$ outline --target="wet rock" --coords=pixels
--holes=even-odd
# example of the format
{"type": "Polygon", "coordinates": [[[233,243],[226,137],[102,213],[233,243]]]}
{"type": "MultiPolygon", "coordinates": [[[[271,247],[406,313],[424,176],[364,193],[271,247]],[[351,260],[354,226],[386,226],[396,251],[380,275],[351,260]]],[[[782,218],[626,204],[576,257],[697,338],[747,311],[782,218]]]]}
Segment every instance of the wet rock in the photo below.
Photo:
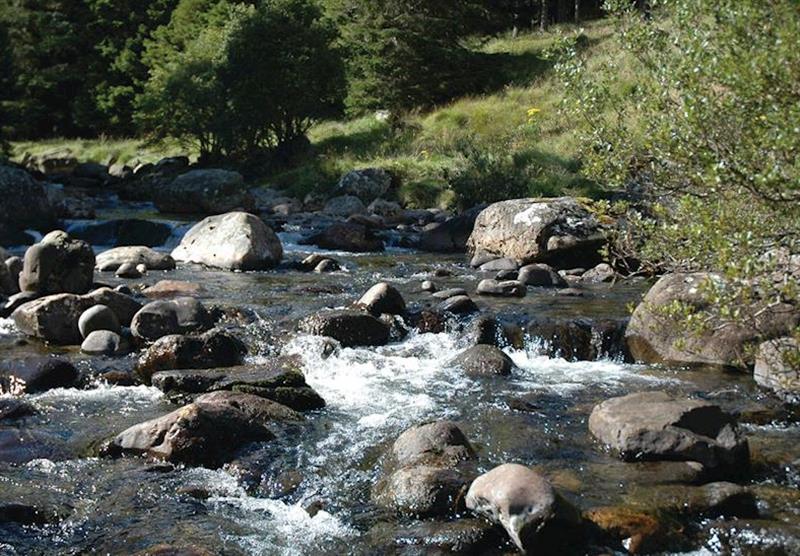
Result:
{"type": "Polygon", "coordinates": [[[467,291],[463,288],[450,288],[435,292],[432,294],[432,298],[445,300],[457,296],[467,296],[467,291]]]}
{"type": "Polygon", "coordinates": [[[110,308],[116,316],[122,326],[129,326],[135,314],[141,309],[142,305],[130,296],[121,292],[105,287],[101,287],[93,291],[84,297],[92,302],[93,305],[99,304],[104,305],[110,308]]]}
{"type": "Polygon", "coordinates": [[[313,272],[317,273],[321,273],[334,272],[340,270],[340,265],[334,259],[326,258],[321,261],[314,267],[313,272]]]}
{"type": "Polygon", "coordinates": [[[66,459],[69,455],[62,441],[58,439],[35,432],[23,430],[12,427],[0,427],[0,463],[8,463],[17,465],[24,464],[37,459],[48,459],[55,461],[66,459]]]}
{"type": "Polygon", "coordinates": [[[707,281],[720,281],[721,277],[708,273],[675,274],[665,275],[652,287],[633,313],[626,332],[626,340],[632,356],[638,361],[649,363],[671,363],[693,365],[746,368],[753,364],[753,358],[749,348],[754,347],[763,341],[789,335],[800,323],[800,312],[795,308],[782,304],[765,309],[753,325],[733,324],[718,327],[712,321],[708,332],[694,333],[687,330],[684,321],[669,316],[666,309],[676,303],[682,303],[696,310],[702,310],[708,307],[709,302],[703,294],[703,288],[707,281]]]}
{"type": "Polygon", "coordinates": [[[504,325],[497,320],[494,316],[486,315],[480,315],[473,320],[467,331],[467,335],[470,340],[470,343],[475,345],[482,344],[498,347],[504,347],[510,344],[509,338],[504,325]]]}
{"type": "Polygon", "coordinates": [[[513,368],[514,364],[510,357],[495,346],[483,344],[478,344],[464,351],[447,364],[450,366],[456,366],[461,368],[469,375],[475,377],[506,376],[510,375],[513,368]]]}
{"type": "Polygon", "coordinates": [[[253,200],[249,195],[245,186],[243,178],[239,173],[220,169],[202,169],[189,171],[177,177],[169,184],[156,190],[155,203],[159,211],[171,213],[206,214],[221,214],[235,209],[252,208],[253,200]]]}
{"type": "Polygon", "coordinates": [[[27,229],[35,229],[44,230],[49,229],[56,223],[56,214],[44,187],[27,172],[21,169],[0,164],[0,212],[0,243],[27,229]]]}
{"type": "Polygon", "coordinates": [[[323,311],[307,317],[300,321],[299,328],[302,332],[314,335],[330,337],[340,342],[344,347],[367,346],[376,346],[385,345],[389,340],[389,327],[384,323],[370,314],[364,312],[351,310],[333,310],[331,311],[323,311]]]}
{"type": "Polygon", "coordinates": [[[142,551],[136,553],[135,556],[217,556],[214,552],[198,546],[192,545],[182,545],[158,544],[142,551]]]}
{"type": "Polygon", "coordinates": [[[536,263],[534,264],[526,265],[520,268],[518,280],[526,285],[538,287],[551,287],[564,288],[568,286],[566,280],[561,276],[549,265],[542,263],[536,263]]]}
{"type": "Polygon", "coordinates": [[[146,297],[153,298],[158,298],[178,296],[198,296],[206,291],[201,284],[190,282],[174,280],[160,280],[155,284],[147,288],[142,292],[146,297]]]}
{"type": "MultiPolygon", "coordinates": [[[[142,277],[143,273],[138,266],[131,263],[124,263],[119,267],[115,273],[116,276],[120,278],[131,279],[137,279],[142,277]]],[[[145,265],[141,265],[142,267],[146,269],[145,265]]]]}
{"type": "Polygon", "coordinates": [[[107,371],[99,375],[99,379],[111,385],[126,386],[132,386],[139,383],[137,377],[130,372],[111,370],[112,371],[107,371]]]}
{"type": "Polygon", "coordinates": [[[11,269],[7,263],[1,260],[5,253],[0,253],[0,295],[12,295],[19,292],[18,277],[15,279],[11,269]]]}
{"type": "Polygon", "coordinates": [[[197,263],[212,267],[230,270],[261,270],[273,267],[280,263],[283,253],[281,242],[272,230],[259,218],[251,214],[240,212],[234,212],[215,216],[208,217],[191,228],[181,241],[180,245],[172,252],[172,257],[177,261],[197,263]]]}
{"type": "Polygon", "coordinates": [[[144,264],[150,270],[171,270],[175,268],[175,261],[170,254],[157,252],[148,247],[142,246],[128,246],[124,247],[117,247],[103,252],[98,255],[96,259],[96,268],[100,271],[116,271],[122,266],[128,264],[133,265],[144,264]]]}
{"type": "Polygon", "coordinates": [[[17,293],[19,289],[18,283],[19,277],[24,267],[24,262],[22,258],[17,256],[10,256],[5,259],[5,265],[14,283],[14,291],[11,293],[17,293]]]}
{"type": "Polygon", "coordinates": [[[30,247],[26,252],[22,271],[19,278],[20,290],[36,292],[40,294],[67,293],[82,294],[88,292],[92,285],[95,259],[91,246],[85,242],[73,239],[65,232],[58,230],[49,233],[38,243],[30,247]]]}
{"type": "Polygon", "coordinates": [[[409,312],[406,318],[409,325],[417,329],[421,333],[432,333],[437,334],[445,331],[446,327],[446,320],[443,314],[437,311],[424,310],[409,312]]]}
{"type": "Polygon", "coordinates": [[[527,324],[527,336],[541,340],[540,351],[551,357],[560,357],[568,360],[587,361],[592,361],[607,357],[612,358],[626,358],[627,353],[624,337],[627,320],[601,319],[594,320],[583,318],[565,320],[535,319],[527,324]]]}
{"type": "Polygon", "coordinates": [[[129,350],[129,346],[118,333],[107,330],[94,330],[87,335],[81,345],[81,352],[90,355],[112,356],[126,354],[129,350]]]}
{"type": "Polygon", "coordinates": [[[519,276],[518,271],[514,270],[502,270],[497,272],[495,276],[495,280],[500,281],[513,280],[517,280],[519,276]]]}
{"type": "Polygon", "coordinates": [[[524,297],[527,292],[525,285],[521,282],[516,280],[511,280],[499,282],[493,279],[484,279],[479,282],[475,292],[480,295],[504,297],[524,297]]]}
{"type": "Polygon", "coordinates": [[[644,554],[666,551],[673,546],[675,533],[671,532],[661,519],[649,512],[623,506],[605,506],[592,509],[584,513],[584,518],[595,526],[608,539],[615,542],[629,554],[644,554]]]}
{"type": "Polygon", "coordinates": [[[508,258],[497,258],[480,265],[480,270],[488,272],[495,271],[500,271],[517,270],[519,266],[516,261],[508,258]]]}
{"type": "Polygon", "coordinates": [[[33,415],[36,413],[35,407],[28,403],[18,398],[2,396],[4,397],[0,397],[0,421],[9,420],[7,421],[14,420],[33,415]]]}
{"type": "Polygon", "coordinates": [[[585,261],[599,258],[597,252],[604,242],[599,223],[589,211],[573,198],[563,197],[550,199],[536,198],[510,200],[494,203],[482,211],[478,216],[468,242],[468,249],[471,254],[482,253],[513,259],[520,265],[537,262],[547,262],[561,267],[570,266],[576,261],[585,261]]]}
{"type": "Polygon", "coordinates": [[[340,180],[337,186],[336,190],[347,195],[356,196],[365,202],[369,202],[384,196],[388,193],[391,187],[392,181],[391,175],[385,170],[380,168],[368,168],[352,171],[344,175],[340,180]]]}
{"type": "Polygon", "coordinates": [[[582,282],[596,283],[613,282],[617,277],[617,273],[608,263],[601,263],[582,274],[581,279],[582,282]]]}
{"type": "Polygon", "coordinates": [[[449,218],[445,221],[433,224],[422,233],[419,242],[419,248],[424,251],[439,252],[456,252],[463,253],[466,249],[467,242],[473,229],[478,214],[484,207],[480,206],[473,208],[458,216],[449,218]]]}
{"type": "Polygon", "coordinates": [[[91,332],[98,331],[110,331],[118,334],[121,330],[121,326],[117,317],[113,311],[108,307],[104,305],[96,305],[81,313],[78,322],[79,331],[84,340],[91,332]]]}
{"type": "Polygon", "coordinates": [[[148,383],[153,373],[162,370],[185,369],[205,369],[219,367],[231,367],[241,364],[247,349],[242,342],[230,335],[218,329],[213,329],[198,336],[178,335],[170,335],[162,337],[152,344],[139,358],[136,368],[138,374],[148,383]]]}
{"type": "Polygon", "coordinates": [[[0,318],[7,318],[11,316],[15,310],[24,304],[39,298],[41,296],[34,292],[21,292],[10,296],[0,309],[0,318]]]}
{"type": "Polygon", "coordinates": [[[429,280],[426,280],[421,283],[420,287],[421,291],[432,293],[432,294],[437,292],[438,288],[435,283],[429,280]]]}
{"type": "Polygon", "coordinates": [[[316,245],[324,249],[339,250],[351,252],[367,252],[384,251],[384,242],[365,226],[353,223],[335,223],[321,232],[310,237],[304,243],[316,245]]]}
{"type": "Polygon", "coordinates": [[[452,467],[461,462],[475,458],[475,452],[468,440],[456,423],[446,420],[441,420],[418,425],[404,431],[397,439],[392,446],[388,464],[392,468],[417,465],[423,463],[435,465],[452,467]]]}
{"type": "Polygon", "coordinates": [[[274,435],[269,428],[277,423],[302,421],[302,416],[286,407],[266,399],[247,394],[220,391],[198,397],[194,402],[164,416],[133,426],[116,436],[105,450],[108,455],[115,455],[123,453],[144,454],[173,463],[218,467],[233,458],[236,450],[248,443],[273,440],[274,435]]]}
{"type": "Polygon", "coordinates": [[[387,480],[376,489],[373,499],[380,506],[407,515],[423,517],[453,514],[458,513],[463,507],[463,493],[468,482],[463,473],[455,469],[425,465],[418,465],[399,469],[390,475],[387,480]]]}
{"type": "Polygon", "coordinates": [[[437,310],[441,313],[450,313],[460,315],[470,314],[479,311],[478,307],[470,297],[466,295],[457,295],[448,298],[438,305],[437,310]]]}
{"type": "Polygon", "coordinates": [[[589,419],[589,428],[592,434],[602,442],[618,452],[624,461],[667,460],[698,461],[710,471],[735,475],[747,473],[749,466],[749,454],[747,441],[739,432],[734,418],[722,411],[720,407],[705,401],[686,399],[676,399],[663,392],[642,392],[607,400],[595,406],[589,419]]]}
{"type": "Polygon", "coordinates": [[[480,476],[473,481],[466,496],[466,506],[474,512],[502,525],[515,545],[524,553],[563,553],[563,546],[571,544],[582,537],[581,520],[578,511],[559,495],[545,478],[530,468],[516,464],[503,464],[480,476]]]}
{"type": "Polygon", "coordinates": [[[399,291],[393,286],[385,282],[381,282],[371,287],[356,303],[357,307],[365,310],[371,314],[377,316],[383,314],[400,315],[405,313],[406,307],[405,301],[399,291]]]}
{"type": "Polygon", "coordinates": [[[16,523],[22,525],[37,525],[39,526],[58,521],[59,517],[58,513],[51,509],[47,509],[20,503],[0,503],[0,524],[7,523],[16,523]]]}
{"type": "Polygon", "coordinates": [[[34,357],[25,359],[6,359],[0,363],[0,390],[8,392],[29,393],[41,392],[54,388],[71,386],[77,381],[79,374],[76,368],[67,360],[58,358],[40,357],[34,357]]]}
{"type": "Polygon", "coordinates": [[[755,361],[754,378],[757,384],[776,393],[785,400],[791,403],[800,403],[800,342],[795,338],[787,337],[764,342],[759,346],[755,361]]]}
{"type": "Polygon", "coordinates": [[[374,547],[375,554],[430,555],[456,555],[465,556],[476,555],[487,556],[492,555],[499,556],[506,551],[499,548],[503,543],[504,531],[482,519],[462,519],[452,521],[416,521],[409,524],[395,524],[381,523],[372,528],[368,533],[370,546],[374,547]]]}
{"type": "Polygon", "coordinates": [[[683,519],[708,519],[720,517],[735,518],[755,518],[759,516],[756,497],[750,489],[730,482],[714,482],[699,486],[672,485],[635,488],[625,498],[633,505],[683,519]]]}
{"type": "Polygon", "coordinates": [[[374,200],[368,205],[367,210],[370,214],[376,215],[387,221],[395,222],[402,220],[404,211],[398,203],[378,198],[374,200]]]}
{"type": "Polygon", "coordinates": [[[172,227],[166,223],[137,219],[115,219],[96,222],[74,228],[70,233],[75,237],[83,240],[93,245],[100,245],[117,247],[124,246],[136,246],[157,247],[165,244],[172,234],[172,227]]]}
{"type": "Polygon", "coordinates": [[[367,210],[363,202],[355,196],[346,195],[332,198],[328,201],[323,209],[324,213],[331,216],[345,219],[353,215],[357,215],[366,214],[367,210]]]}
{"type": "Polygon", "coordinates": [[[209,329],[212,324],[210,315],[202,303],[191,297],[180,297],[173,300],[160,300],[149,303],[136,313],[131,323],[131,332],[135,337],[148,341],[154,341],[164,336],[172,334],[185,334],[193,332],[202,332],[209,329]]]}
{"type": "Polygon", "coordinates": [[[299,366],[299,362],[291,358],[282,357],[270,360],[265,364],[217,369],[204,369],[161,371],[154,374],[151,379],[152,385],[160,389],[172,398],[209,392],[227,390],[255,395],[274,401],[298,411],[304,411],[322,408],[325,404],[324,400],[307,384],[299,366]]]}

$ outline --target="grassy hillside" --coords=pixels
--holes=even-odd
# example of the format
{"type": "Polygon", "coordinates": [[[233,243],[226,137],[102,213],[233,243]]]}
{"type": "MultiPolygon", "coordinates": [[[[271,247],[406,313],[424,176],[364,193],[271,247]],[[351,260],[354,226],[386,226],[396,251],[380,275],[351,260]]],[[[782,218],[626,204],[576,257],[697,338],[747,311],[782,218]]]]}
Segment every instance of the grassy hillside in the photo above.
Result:
{"type": "MultiPolygon", "coordinates": [[[[411,206],[446,206],[454,203],[453,180],[471,167],[503,167],[489,178],[499,182],[510,172],[523,172],[528,195],[574,194],[594,196],[598,188],[581,177],[575,125],[559,113],[559,104],[564,92],[543,55],[560,34],[576,32],[575,26],[559,26],[544,34],[535,33],[473,41],[475,50],[491,55],[495,81],[504,85],[486,94],[462,98],[431,111],[409,115],[393,126],[372,116],[352,120],[321,123],[311,130],[310,137],[317,155],[298,167],[263,179],[263,184],[286,188],[296,195],[331,187],[345,171],[360,167],[379,166],[389,169],[401,179],[400,198],[411,206]],[[475,153],[487,153],[490,162],[473,160],[475,153]]],[[[14,145],[14,158],[21,159],[26,152],[34,154],[60,147],[70,147],[79,158],[104,162],[113,157],[118,161],[150,160],[182,151],[176,144],[160,149],[144,146],[136,139],[124,140],[56,140],[37,143],[18,143],[14,145]]],[[[592,65],[620,55],[611,39],[612,27],[608,22],[598,20],[583,27],[592,65]]],[[[490,183],[492,188],[503,189],[505,183],[490,183]]],[[[627,82],[622,74],[620,87],[627,82]]]]}

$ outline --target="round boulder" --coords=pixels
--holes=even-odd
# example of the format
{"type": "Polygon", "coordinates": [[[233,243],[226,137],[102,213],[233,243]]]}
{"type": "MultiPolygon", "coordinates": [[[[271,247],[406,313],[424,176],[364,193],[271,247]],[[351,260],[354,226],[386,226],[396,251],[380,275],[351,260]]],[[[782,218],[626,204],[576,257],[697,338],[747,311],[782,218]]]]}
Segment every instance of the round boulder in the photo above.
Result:
{"type": "Polygon", "coordinates": [[[507,376],[511,374],[514,364],[510,357],[498,348],[492,345],[482,344],[478,344],[466,350],[453,359],[449,365],[462,368],[468,375],[476,377],[485,376],[507,376]]]}
{"type": "Polygon", "coordinates": [[[393,286],[385,282],[381,282],[371,287],[357,302],[356,306],[365,310],[374,315],[388,314],[399,315],[404,313],[406,309],[405,301],[399,291],[393,286]]]}
{"type": "Polygon", "coordinates": [[[91,332],[98,331],[108,331],[116,333],[120,332],[121,326],[117,317],[113,311],[108,307],[104,305],[95,305],[82,313],[79,318],[78,323],[78,327],[81,335],[85,340],[91,332]]]}

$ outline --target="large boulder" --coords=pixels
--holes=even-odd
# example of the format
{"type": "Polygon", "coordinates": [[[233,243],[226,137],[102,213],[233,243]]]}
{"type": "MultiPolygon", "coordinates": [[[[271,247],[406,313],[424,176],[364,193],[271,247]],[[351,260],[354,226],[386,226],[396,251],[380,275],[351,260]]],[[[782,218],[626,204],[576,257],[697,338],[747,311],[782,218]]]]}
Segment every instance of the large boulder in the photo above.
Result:
{"type": "Polygon", "coordinates": [[[29,173],[24,170],[0,164],[0,230],[0,242],[13,239],[14,234],[30,228],[44,230],[49,229],[55,224],[56,216],[43,185],[36,181],[29,173]]]}
{"type": "Polygon", "coordinates": [[[740,474],[746,472],[749,466],[749,453],[747,440],[739,433],[735,418],[725,412],[718,406],[709,402],[692,399],[677,399],[664,392],[655,391],[630,394],[625,396],[609,399],[595,406],[589,418],[589,429],[596,438],[617,452],[624,461],[670,460],[675,461],[694,461],[702,464],[709,473],[723,473],[740,474]]]}
{"type": "Polygon", "coordinates": [[[235,209],[246,209],[251,208],[252,200],[245,185],[242,175],[237,172],[219,169],[204,169],[189,171],[177,177],[168,185],[157,191],[155,202],[159,211],[170,213],[203,214],[218,214],[228,212],[235,209]]]}
{"type": "Polygon", "coordinates": [[[566,197],[552,199],[532,198],[503,201],[490,205],[478,215],[467,246],[472,255],[489,255],[514,259],[521,265],[537,262],[546,262],[555,266],[568,267],[578,260],[584,265],[597,259],[597,253],[604,241],[599,223],[591,213],[575,199],[566,197]]]}
{"type": "Polygon", "coordinates": [[[517,464],[503,464],[480,476],[472,482],[466,496],[466,506],[474,512],[502,525],[515,545],[525,554],[550,554],[569,553],[563,548],[582,538],[580,513],[558,493],[542,475],[527,467],[517,464]]]}
{"type": "Polygon", "coordinates": [[[377,316],[384,314],[402,315],[406,310],[406,304],[400,292],[393,286],[385,282],[381,282],[371,287],[358,301],[356,305],[370,313],[377,316]]]}
{"type": "Polygon", "coordinates": [[[703,292],[710,281],[722,281],[720,276],[708,273],[676,273],[663,276],[649,291],[633,313],[626,331],[626,340],[631,354],[636,360],[647,363],[669,363],[691,365],[748,368],[753,364],[753,348],[763,341],[789,335],[800,323],[800,311],[788,305],[767,306],[753,324],[735,323],[720,325],[713,323],[703,332],[688,330],[683,318],[672,316],[670,309],[678,304],[700,311],[710,308],[709,296],[703,292]]]}
{"type": "Polygon", "coordinates": [[[79,327],[79,319],[85,311],[96,305],[106,305],[112,310],[120,324],[127,326],[135,313],[141,306],[132,298],[108,288],[102,288],[82,297],[74,294],[58,294],[46,296],[27,302],[16,308],[12,315],[16,325],[23,333],[55,344],[68,345],[76,345],[83,342],[79,327]]]}
{"type": "Polygon", "coordinates": [[[171,398],[177,398],[215,391],[228,390],[256,395],[279,403],[298,411],[318,409],[325,406],[325,401],[307,383],[296,358],[282,357],[269,360],[263,364],[248,366],[240,366],[221,369],[200,369],[159,371],[151,377],[152,385],[162,390],[171,398]]]}
{"type": "Polygon", "coordinates": [[[466,250],[468,240],[473,231],[478,214],[483,210],[485,206],[479,206],[471,209],[458,216],[449,218],[443,222],[433,223],[421,233],[418,246],[422,251],[441,252],[453,252],[462,253],[466,250]]]}
{"type": "Polygon", "coordinates": [[[280,263],[283,253],[281,242],[274,232],[259,217],[243,212],[234,212],[226,214],[208,217],[191,228],[184,237],[179,245],[171,254],[176,261],[198,263],[212,267],[230,270],[261,270],[273,267],[280,263]]]}
{"type": "Polygon", "coordinates": [[[332,310],[330,311],[322,311],[307,317],[300,321],[299,328],[302,332],[314,335],[330,337],[338,341],[345,347],[366,346],[377,346],[384,345],[389,341],[390,333],[389,327],[379,319],[365,312],[354,310],[332,310]]]}
{"type": "Polygon", "coordinates": [[[151,377],[155,372],[163,370],[186,369],[204,369],[222,367],[231,367],[241,364],[247,350],[245,345],[239,340],[227,333],[219,329],[214,329],[197,336],[175,334],[162,337],[157,340],[142,354],[137,362],[136,370],[142,379],[149,383],[151,377]]]}
{"type": "Polygon", "coordinates": [[[212,323],[212,319],[205,307],[196,299],[192,297],[180,297],[172,300],[160,300],[149,303],[140,309],[133,318],[131,325],[131,331],[134,337],[147,341],[154,341],[164,336],[175,334],[185,334],[193,332],[201,332],[209,329],[212,323]]]}
{"type": "Polygon", "coordinates": [[[171,270],[175,268],[175,261],[170,254],[157,252],[150,248],[145,246],[124,246],[110,249],[97,255],[96,260],[96,268],[100,271],[116,271],[124,264],[131,264],[135,265],[144,264],[148,270],[171,270]]]}
{"type": "Polygon", "coordinates": [[[58,230],[49,233],[38,243],[28,248],[25,255],[23,269],[19,278],[20,290],[34,292],[41,294],[66,293],[82,294],[88,292],[93,282],[95,259],[94,253],[90,245],[83,241],[73,239],[65,232],[58,230]]]}
{"type": "Polygon", "coordinates": [[[786,337],[765,342],[760,345],[755,360],[754,376],[756,383],[763,387],[771,390],[787,401],[796,404],[800,403],[800,341],[792,337],[786,337]]]}
{"type": "Polygon", "coordinates": [[[171,462],[212,467],[218,467],[231,459],[239,448],[251,442],[268,441],[275,437],[270,428],[277,423],[302,421],[302,416],[286,407],[266,399],[247,394],[228,392],[216,392],[199,397],[192,403],[164,416],[132,426],[115,437],[105,451],[111,455],[117,455],[123,453],[144,454],[171,462]]]}
{"type": "Polygon", "coordinates": [[[355,196],[368,203],[380,197],[384,196],[390,191],[392,183],[392,177],[388,172],[380,168],[367,168],[353,171],[346,174],[341,178],[337,187],[337,191],[343,194],[355,196]]]}
{"type": "Polygon", "coordinates": [[[389,465],[396,467],[410,466],[425,463],[435,465],[445,465],[452,466],[464,461],[475,459],[475,452],[468,440],[456,423],[446,420],[441,420],[416,425],[405,431],[396,439],[389,453],[389,465]]]}
{"type": "Polygon", "coordinates": [[[384,242],[364,225],[350,222],[343,222],[334,224],[305,240],[306,244],[312,244],[325,249],[339,250],[351,252],[365,252],[384,251],[384,242]]]}
{"type": "Polygon", "coordinates": [[[514,364],[510,357],[497,347],[485,344],[477,344],[461,353],[452,360],[448,365],[462,368],[466,374],[475,377],[506,376],[511,374],[514,364]]]}

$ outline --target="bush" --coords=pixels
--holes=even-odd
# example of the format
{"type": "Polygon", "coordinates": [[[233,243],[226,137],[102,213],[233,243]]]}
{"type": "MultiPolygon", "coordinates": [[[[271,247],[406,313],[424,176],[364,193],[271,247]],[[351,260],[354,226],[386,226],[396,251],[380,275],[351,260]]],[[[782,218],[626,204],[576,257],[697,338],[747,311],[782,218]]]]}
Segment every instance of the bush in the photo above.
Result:
{"type": "Polygon", "coordinates": [[[291,144],[298,144],[314,121],[338,112],[344,92],[343,66],[338,51],[331,46],[337,34],[310,0],[268,0],[258,7],[218,3],[211,6],[214,17],[206,17],[202,23],[189,19],[185,24],[205,28],[197,37],[182,44],[186,34],[177,23],[172,33],[163,32],[150,48],[151,77],[139,102],[139,122],[157,138],[174,137],[196,144],[204,158],[246,158],[266,149],[279,151],[291,144]]]}

